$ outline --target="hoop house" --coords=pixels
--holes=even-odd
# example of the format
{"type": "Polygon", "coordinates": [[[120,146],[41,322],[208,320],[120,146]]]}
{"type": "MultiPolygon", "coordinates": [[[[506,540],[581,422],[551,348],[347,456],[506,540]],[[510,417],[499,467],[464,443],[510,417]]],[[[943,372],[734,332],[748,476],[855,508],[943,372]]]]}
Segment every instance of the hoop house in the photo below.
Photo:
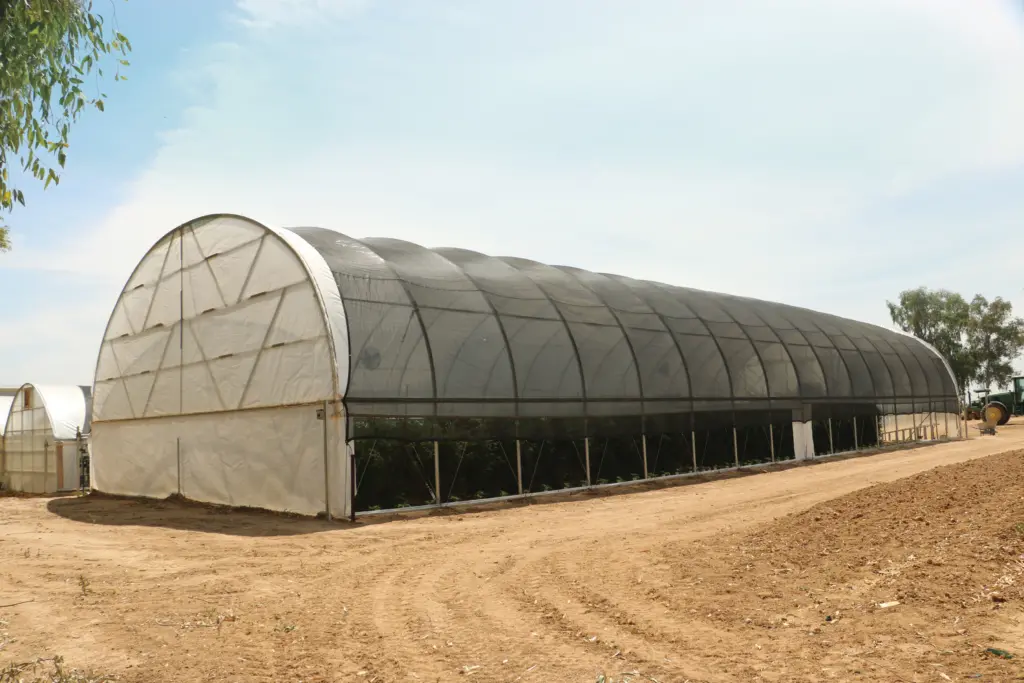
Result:
{"type": "Polygon", "coordinates": [[[456,249],[432,249],[393,239],[358,239],[320,228],[273,229],[235,215],[201,217],[170,232],[143,257],[114,307],[101,347],[96,373],[93,478],[96,488],[113,493],[161,497],[176,493],[203,501],[316,514],[332,514],[503,497],[825,454],[902,440],[931,440],[959,434],[957,388],[947,364],[933,349],[911,337],[839,317],[774,303],[456,249]]]}
{"type": "Polygon", "coordinates": [[[0,479],[9,490],[31,493],[51,493],[76,489],[80,486],[79,448],[88,439],[91,415],[91,388],[72,385],[40,385],[26,384],[20,388],[14,397],[5,419],[3,460],[0,464],[0,479]]]}

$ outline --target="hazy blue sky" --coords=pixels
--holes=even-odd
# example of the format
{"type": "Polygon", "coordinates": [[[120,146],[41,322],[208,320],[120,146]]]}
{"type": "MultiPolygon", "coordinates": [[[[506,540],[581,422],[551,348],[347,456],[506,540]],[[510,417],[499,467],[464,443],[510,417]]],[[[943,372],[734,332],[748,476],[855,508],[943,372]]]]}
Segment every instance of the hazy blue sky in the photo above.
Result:
{"type": "Polygon", "coordinates": [[[74,131],[66,174],[58,189],[25,191],[30,206],[13,214],[15,251],[0,257],[4,310],[0,332],[0,382],[91,382],[97,349],[110,310],[134,265],[159,236],[189,218],[215,211],[238,212],[275,225],[324,225],[358,236],[394,236],[433,246],[459,246],[792,303],[886,325],[885,299],[918,284],[1011,297],[1024,313],[1024,278],[1014,271],[1024,242],[1024,24],[1019,3],[1000,0],[162,0],[115,1],[118,24],[135,45],[128,82],[102,84],[109,97],[106,114],[90,113],[74,131]]]}

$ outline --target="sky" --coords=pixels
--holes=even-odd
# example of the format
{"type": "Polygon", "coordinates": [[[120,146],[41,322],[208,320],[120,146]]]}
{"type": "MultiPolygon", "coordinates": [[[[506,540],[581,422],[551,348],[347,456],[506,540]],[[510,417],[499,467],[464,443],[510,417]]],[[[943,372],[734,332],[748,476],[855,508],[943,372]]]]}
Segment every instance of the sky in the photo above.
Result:
{"type": "Polygon", "coordinates": [[[104,13],[134,44],[126,81],[97,83],[108,96],[104,113],[88,112],[72,131],[66,171],[58,187],[23,186],[28,206],[9,216],[15,250],[0,256],[4,313],[0,325],[0,383],[92,383],[98,349],[111,309],[135,265],[163,234],[191,218],[214,212],[241,213],[266,224],[327,226],[357,237],[389,236],[432,246],[453,246],[794,304],[891,327],[885,302],[918,285],[1007,298],[1024,312],[1024,277],[1015,277],[1013,255],[1024,250],[1024,86],[1024,8],[1011,0],[213,0],[113,0],[104,13]]]}

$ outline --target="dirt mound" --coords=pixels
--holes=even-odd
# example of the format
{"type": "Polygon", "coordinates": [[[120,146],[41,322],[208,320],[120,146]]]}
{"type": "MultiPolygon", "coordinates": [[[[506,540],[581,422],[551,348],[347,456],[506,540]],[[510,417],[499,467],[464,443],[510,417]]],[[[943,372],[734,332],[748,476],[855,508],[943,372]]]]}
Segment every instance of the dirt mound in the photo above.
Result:
{"type": "Polygon", "coordinates": [[[845,679],[857,674],[879,680],[941,680],[985,677],[989,680],[1024,680],[1024,603],[1024,454],[1012,453],[933,470],[905,479],[864,489],[781,519],[739,537],[718,539],[706,544],[678,544],[666,550],[666,560],[679,560],[680,580],[700,580],[699,609],[715,624],[760,642],[748,664],[734,663],[767,680],[793,680],[805,675],[845,679]]]}

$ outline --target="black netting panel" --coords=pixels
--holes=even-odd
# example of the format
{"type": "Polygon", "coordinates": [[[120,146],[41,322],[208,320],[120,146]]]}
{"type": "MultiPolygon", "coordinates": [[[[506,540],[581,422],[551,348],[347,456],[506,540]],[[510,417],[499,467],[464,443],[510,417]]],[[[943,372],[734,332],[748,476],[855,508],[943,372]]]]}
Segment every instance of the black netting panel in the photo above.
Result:
{"type": "Polygon", "coordinates": [[[788,345],[803,346],[809,345],[803,333],[798,330],[792,329],[779,329],[778,332],[780,339],[788,345]]]}
{"type": "Polygon", "coordinates": [[[454,502],[502,497],[518,494],[518,482],[515,440],[490,440],[481,442],[475,441],[449,441],[439,444],[439,467],[442,502],[454,502]]]}
{"type": "Polygon", "coordinates": [[[416,310],[409,306],[351,301],[346,303],[351,353],[351,371],[348,394],[355,399],[433,398],[434,394],[430,359],[416,310]]]}
{"type": "Polygon", "coordinates": [[[594,293],[587,289],[575,278],[563,271],[553,267],[524,259],[512,258],[502,258],[501,260],[516,269],[535,283],[553,303],[566,321],[588,323],[600,325],[616,325],[617,321],[609,310],[594,293]]]}
{"type": "MultiPolygon", "coordinates": [[[[461,249],[429,249],[394,239],[354,239],[325,229],[293,229],[321,254],[334,275],[345,309],[350,358],[346,404],[351,414],[382,417],[599,418],[684,411],[766,410],[769,400],[798,400],[809,404],[848,399],[861,399],[902,410],[916,402],[955,401],[955,388],[943,361],[915,339],[877,327],[789,306],[510,258],[500,259],[461,249]]],[[[707,458],[721,450],[717,430],[701,428],[700,447],[707,458]]]]}
{"type": "Polygon", "coordinates": [[[597,485],[630,481],[637,481],[643,479],[643,437],[638,434],[634,436],[601,437],[590,438],[591,482],[597,485]]]}
{"type": "Polygon", "coordinates": [[[790,356],[785,347],[780,343],[764,342],[755,342],[764,367],[770,394],[773,398],[780,397],[798,397],[800,388],[794,367],[790,356]]]}
{"type": "Polygon", "coordinates": [[[641,398],[637,369],[627,339],[620,328],[576,323],[569,323],[570,330],[575,340],[584,371],[586,394],[589,399],[641,398]]]}
{"type": "MultiPolygon", "coordinates": [[[[578,358],[571,338],[565,325],[560,321],[538,320],[503,316],[502,320],[512,351],[518,383],[518,394],[523,399],[567,398],[582,402],[584,394],[578,358]]],[[[582,405],[576,411],[582,414],[582,405]]]]}
{"type": "Polygon", "coordinates": [[[516,389],[508,352],[497,320],[492,314],[423,309],[420,314],[430,342],[439,400],[471,397],[487,399],[512,400],[516,399],[516,389]]]}
{"type": "Polygon", "coordinates": [[[783,417],[775,416],[773,420],[771,429],[772,433],[776,461],[795,460],[795,445],[794,438],[793,423],[783,417]]]}
{"type": "Polygon", "coordinates": [[[833,398],[848,398],[854,395],[850,375],[845,362],[839,352],[830,345],[826,338],[825,345],[814,349],[824,374],[829,396],[833,398]]]}
{"type": "Polygon", "coordinates": [[[897,354],[893,353],[884,352],[880,354],[893,380],[894,390],[897,397],[909,397],[913,396],[913,385],[909,374],[903,362],[897,354]]]}
{"type": "Polygon", "coordinates": [[[904,343],[909,350],[917,359],[926,378],[929,389],[929,395],[933,397],[940,397],[948,393],[952,395],[956,393],[952,386],[952,380],[941,358],[937,357],[932,351],[923,345],[915,343],[912,339],[904,343]]]}
{"type": "Polygon", "coordinates": [[[722,323],[718,322],[706,322],[707,326],[710,332],[717,338],[748,339],[742,328],[737,324],[733,322],[722,323]]]}
{"type": "Polygon", "coordinates": [[[862,351],[861,355],[870,372],[874,388],[874,393],[875,397],[884,398],[895,396],[895,389],[888,366],[879,353],[873,349],[869,351],[862,351]]]}
{"type": "Polygon", "coordinates": [[[746,335],[752,340],[756,342],[777,342],[781,339],[771,328],[764,326],[756,326],[744,325],[743,329],[746,335]]]}
{"type": "Polygon", "coordinates": [[[733,396],[738,399],[747,398],[768,397],[768,390],[764,372],[757,354],[751,342],[745,339],[719,338],[718,342],[728,367],[733,389],[733,396]]]}
{"type": "Polygon", "coordinates": [[[931,395],[929,384],[925,373],[918,358],[915,354],[911,353],[907,346],[901,340],[891,339],[889,342],[902,362],[910,379],[912,391],[910,395],[926,397],[931,395]]]}
{"type": "Polygon", "coordinates": [[[698,316],[680,299],[673,294],[668,287],[660,284],[610,274],[608,277],[624,285],[656,313],[669,318],[692,319],[698,316]]]}
{"type": "Polygon", "coordinates": [[[737,448],[741,467],[774,461],[773,460],[772,440],[773,432],[769,427],[771,423],[769,415],[763,415],[759,424],[737,427],[737,448]]]}
{"type": "Polygon", "coordinates": [[[490,307],[478,288],[459,268],[443,257],[423,247],[399,240],[376,238],[359,240],[385,261],[402,281],[417,306],[480,312],[490,311],[490,307]]]}
{"type": "Polygon", "coordinates": [[[696,449],[698,471],[735,467],[737,458],[734,439],[734,419],[731,413],[714,413],[700,412],[693,415],[694,442],[696,449]]]}
{"type": "Polygon", "coordinates": [[[434,493],[433,444],[383,439],[370,439],[355,442],[355,475],[356,485],[355,508],[357,512],[425,505],[437,502],[434,493]]]}
{"type": "Polygon", "coordinates": [[[643,396],[648,399],[665,398],[686,398],[690,396],[688,373],[679,350],[671,333],[663,329],[659,331],[626,327],[626,331],[638,361],[643,392],[643,396]]]}
{"type": "Polygon", "coordinates": [[[860,398],[872,398],[876,396],[875,387],[871,372],[862,353],[856,350],[848,350],[844,348],[839,351],[850,375],[852,396],[860,398]]]}
{"type": "Polygon", "coordinates": [[[828,418],[820,418],[812,421],[812,430],[814,449],[814,455],[820,455],[829,454],[833,452],[830,440],[830,427],[828,418]]]}
{"type": "MultiPolygon", "coordinates": [[[[695,398],[730,398],[732,394],[729,373],[720,350],[714,339],[709,336],[703,336],[676,334],[675,338],[684,355],[685,363],[690,372],[691,391],[695,398]]],[[[676,321],[670,320],[669,325],[673,327],[676,321]]]]}
{"type": "Polygon", "coordinates": [[[707,323],[734,323],[733,318],[727,313],[722,308],[717,302],[719,295],[708,292],[673,286],[674,287],[665,287],[686,304],[689,309],[693,311],[695,315],[707,323]]]}
{"type": "Polygon", "coordinates": [[[549,439],[549,440],[520,440],[523,474],[523,492],[540,492],[582,487],[587,485],[586,472],[586,449],[584,440],[549,439]]]}
{"type": "Polygon", "coordinates": [[[808,346],[804,346],[787,344],[787,349],[793,361],[800,384],[801,394],[804,398],[827,397],[827,387],[824,374],[814,350],[808,346]]]}
{"type": "Polygon", "coordinates": [[[718,304],[731,318],[744,327],[767,327],[767,324],[763,317],[757,314],[752,306],[747,302],[737,297],[723,295],[718,298],[718,304]]]}

